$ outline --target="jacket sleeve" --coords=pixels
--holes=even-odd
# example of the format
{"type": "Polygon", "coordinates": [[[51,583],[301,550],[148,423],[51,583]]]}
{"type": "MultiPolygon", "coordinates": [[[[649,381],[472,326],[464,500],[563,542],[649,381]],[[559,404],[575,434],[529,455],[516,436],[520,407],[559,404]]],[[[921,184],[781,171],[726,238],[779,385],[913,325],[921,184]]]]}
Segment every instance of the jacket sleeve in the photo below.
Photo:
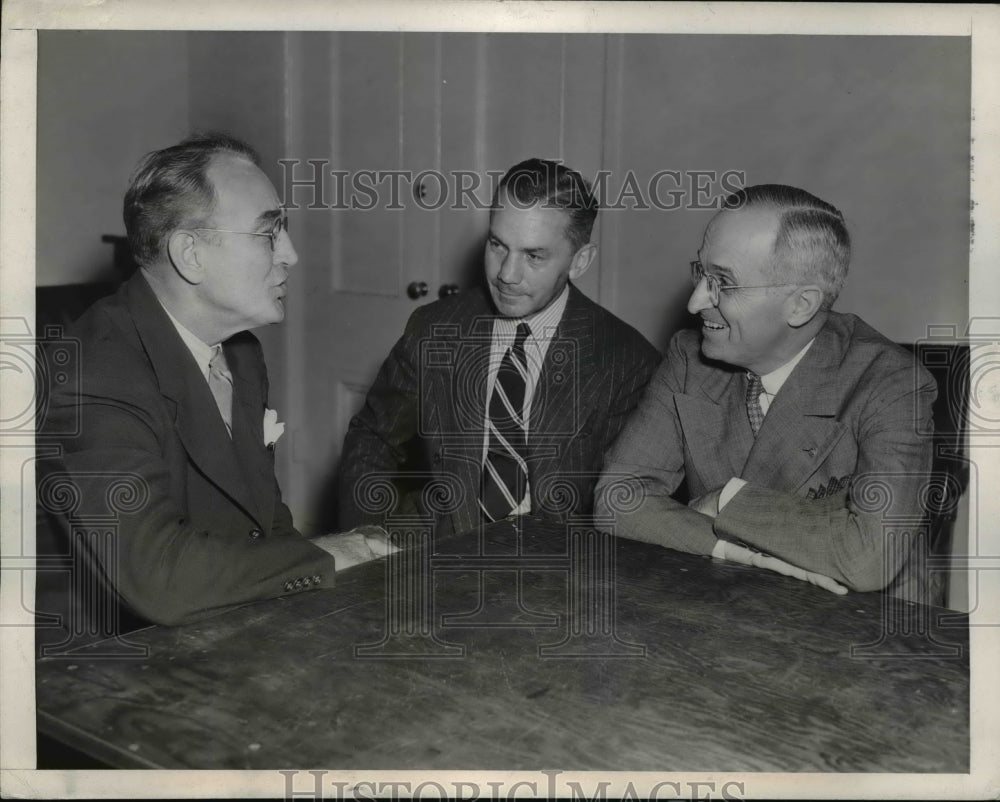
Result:
{"type": "Polygon", "coordinates": [[[607,416],[603,422],[602,453],[606,453],[617,439],[629,418],[636,409],[660,361],[660,354],[640,335],[636,335],[637,342],[627,350],[627,358],[622,360],[621,366],[613,365],[609,367],[609,379],[611,386],[611,397],[607,416]]]}
{"type": "Polygon", "coordinates": [[[922,520],[921,492],[930,477],[932,438],[920,432],[929,431],[936,386],[932,377],[924,370],[915,375],[911,366],[884,374],[868,396],[857,432],[858,460],[849,489],[819,501],[749,483],[737,492],[715,520],[715,531],[721,537],[740,540],[805,569],[824,574],[857,591],[879,590],[889,585],[902,568],[912,550],[912,543],[901,534],[922,520]]]}
{"type": "Polygon", "coordinates": [[[419,344],[416,322],[417,310],[408,322],[406,331],[390,352],[380,369],[361,410],[350,422],[342,451],[338,485],[338,509],[340,528],[347,529],[366,524],[382,524],[405,491],[402,479],[412,452],[405,446],[418,436],[419,344]]]}
{"type": "Polygon", "coordinates": [[[606,456],[603,471],[595,492],[595,512],[598,518],[612,523],[617,535],[698,554],[710,554],[717,540],[712,529],[712,520],[676,501],[671,497],[684,479],[684,452],[681,431],[674,402],[674,394],[682,391],[688,362],[676,334],[665,358],[653,375],[635,411],[628,420],[606,456]]]}
{"type": "Polygon", "coordinates": [[[123,347],[102,353],[104,367],[96,370],[94,362],[84,364],[82,382],[53,391],[47,422],[48,431],[57,432],[61,453],[41,478],[40,493],[47,493],[78,533],[83,532],[89,557],[121,597],[138,614],[155,623],[174,625],[197,620],[235,604],[333,585],[335,560],[295,531],[287,508],[277,499],[276,528],[270,536],[253,535],[252,521],[237,511],[227,517],[228,503],[220,500],[219,526],[210,531],[191,524],[185,493],[185,478],[174,469],[181,454],[167,455],[167,449],[180,449],[153,374],[137,355],[123,347]]]}

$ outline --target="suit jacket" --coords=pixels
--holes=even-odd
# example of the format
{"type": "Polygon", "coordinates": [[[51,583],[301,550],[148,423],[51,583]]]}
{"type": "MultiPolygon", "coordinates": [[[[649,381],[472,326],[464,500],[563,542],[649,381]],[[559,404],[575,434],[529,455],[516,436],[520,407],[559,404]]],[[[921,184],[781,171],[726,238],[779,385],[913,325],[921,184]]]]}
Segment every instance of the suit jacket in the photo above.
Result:
{"type": "Polygon", "coordinates": [[[269,388],[260,342],[246,331],[224,342],[224,350],[233,378],[232,438],[228,434],[203,374],[140,271],[115,293],[91,307],[68,333],[80,342],[80,378],[54,390],[48,415],[49,429],[60,433],[61,458],[46,467],[44,482],[70,482],[78,494],[75,506],[65,509],[63,517],[79,524],[112,516],[114,540],[89,554],[126,604],[142,617],[163,624],[183,623],[230,605],[333,584],[334,559],[299,535],[281,498],[274,472],[273,451],[264,447],[262,422],[269,388]]]}
{"type": "Polygon", "coordinates": [[[930,374],[908,353],[853,315],[831,313],[814,342],[778,392],[755,440],[746,414],[746,372],[702,357],[698,332],[687,330],[677,333],[640,406],[609,455],[598,489],[598,511],[614,520],[618,534],[696,553],[710,554],[718,538],[741,541],[803,568],[829,576],[855,590],[872,590],[916,580],[898,575],[910,556],[910,541],[898,533],[918,530],[922,514],[920,497],[929,477],[932,449],[929,433],[936,386],[930,374]],[[713,520],[670,498],[685,479],[692,499],[720,488],[733,476],[748,481],[713,520]]]}
{"type": "MultiPolygon", "coordinates": [[[[478,502],[482,469],[487,376],[495,310],[486,288],[480,288],[415,309],[403,334],[383,364],[360,413],[352,420],[344,443],[339,502],[342,527],[385,522],[387,517],[415,510],[405,502],[409,491],[417,512],[431,516],[439,534],[471,530],[481,521],[478,502]]],[[[589,513],[603,454],[633,410],[661,355],[635,330],[571,286],[564,314],[547,352],[532,402],[527,457],[532,513],[562,521],[571,513],[589,513]]]]}

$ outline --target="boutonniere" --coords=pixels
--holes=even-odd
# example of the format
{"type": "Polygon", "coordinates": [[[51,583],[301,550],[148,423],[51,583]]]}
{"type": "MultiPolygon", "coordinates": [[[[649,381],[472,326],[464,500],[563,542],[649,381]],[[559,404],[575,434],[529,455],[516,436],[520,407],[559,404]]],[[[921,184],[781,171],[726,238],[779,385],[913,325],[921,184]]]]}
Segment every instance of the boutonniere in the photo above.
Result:
{"type": "Polygon", "coordinates": [[[285,423],[277,421],[277,412],[272,409],[266,409],[264,414],[263,425],[263,438],[266,447],[273,448],[278,439],[283,435],[285,428],[285,423]]]}

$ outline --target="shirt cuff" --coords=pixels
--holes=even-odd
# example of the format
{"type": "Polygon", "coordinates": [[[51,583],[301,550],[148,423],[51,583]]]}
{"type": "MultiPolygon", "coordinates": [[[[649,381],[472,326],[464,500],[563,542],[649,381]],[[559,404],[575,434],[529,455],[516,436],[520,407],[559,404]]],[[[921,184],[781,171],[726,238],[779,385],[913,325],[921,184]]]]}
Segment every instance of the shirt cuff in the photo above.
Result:
{"type": "Polygon", "coordinates": [[[740,478],[732,477],[726,484],[721,491],[718,504],[718,508],[720,513],[724,507],[748,482],[740,478]]]}

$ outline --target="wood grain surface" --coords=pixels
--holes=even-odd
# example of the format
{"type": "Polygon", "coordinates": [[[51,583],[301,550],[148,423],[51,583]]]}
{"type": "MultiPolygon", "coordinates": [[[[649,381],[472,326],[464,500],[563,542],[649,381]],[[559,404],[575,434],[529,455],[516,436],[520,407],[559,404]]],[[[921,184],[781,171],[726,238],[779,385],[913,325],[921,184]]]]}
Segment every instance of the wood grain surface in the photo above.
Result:
{"type": "Polygon", "coordinates": [[[783,576],[645,545],[528,521],[518,539],[510,526],[492,526],[481,541],[475,534],[339,573],[336,588],[242,607],[201,623],[175,628],[153,627],[124,636],[149,650],[145,657],[110,658],[99,644],[37,662],[38,726],[43,732],[110,764],[123,767],[270,769],[282,768],[735,771],[968,772],[969,768],[969,670],[967,617],[874,594],[835,595],[783,576]]]}

